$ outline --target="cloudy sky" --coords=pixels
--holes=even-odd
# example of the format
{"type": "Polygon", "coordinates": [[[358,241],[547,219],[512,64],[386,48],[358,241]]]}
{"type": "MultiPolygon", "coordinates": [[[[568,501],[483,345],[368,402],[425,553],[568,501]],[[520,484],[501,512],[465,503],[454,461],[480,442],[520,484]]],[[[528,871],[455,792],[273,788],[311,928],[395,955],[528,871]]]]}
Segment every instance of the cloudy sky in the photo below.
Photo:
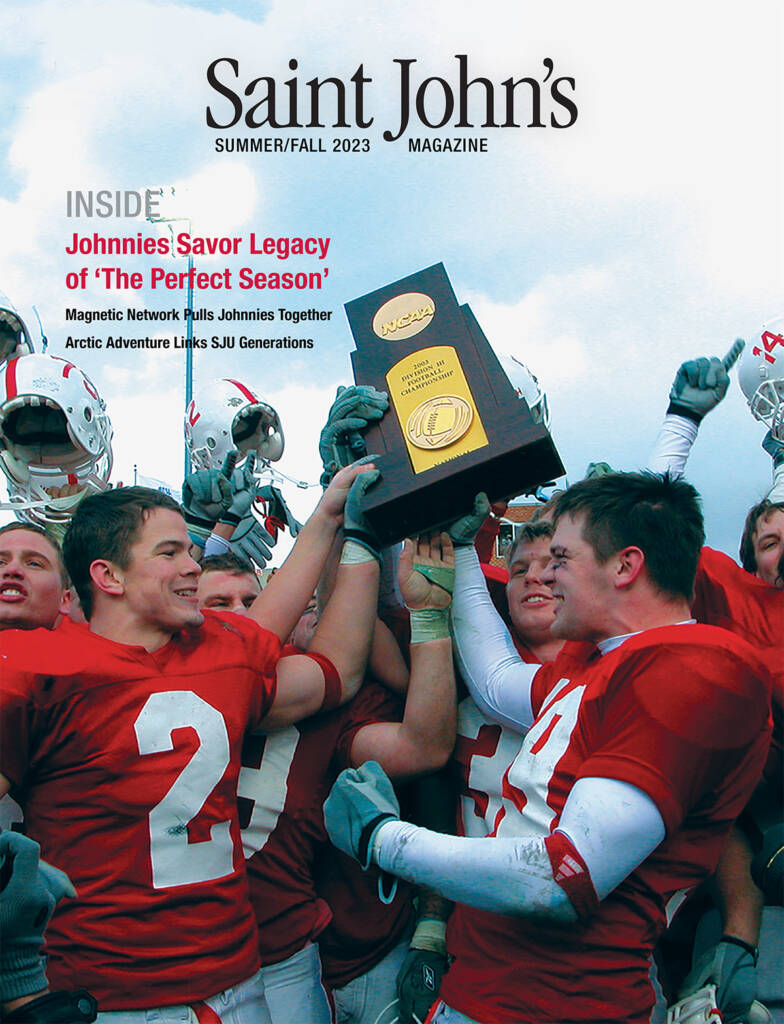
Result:
{"type": "MultiPolygon", "coordinates": [[[[235,376],[263,393],[280,412],[287,440],[282,471],[313,483],[318,478],[317,435],[338,384],[349,382],[351,342],[342,303],[441,260],[461,301],[468,301],[496,349],[514,353],[533,368],[550,397],[553,435],[572,481],[595,459],[632,469],[644,462],[665,410],[669,385],[682,359],[722,352],[784,308],[782,281],[782,20],[777,0],[749,0],[741,7],[669,0],[640,4],[609,0],[447,2],[316,0],[197,2],[5,2],[0,13],[0,74],[4,115],[0,127],[0,286],[33,325],[37,307],[53,353],[64,355],[66,336],[108,333],[107,324],[80,330],[65,321],[65,308],[183,308],[184,296],[172,291],[105,291],[93,278],[86,292],[68,291],[65,274],[100,262],[64,253],[74,232],[129,235],[156,230],[142,220],[67,219],[66,191],[174,186],[197,235],[329,236],[328,275],[320,292],[200,292],[195,308],[332,309],[332,321],[311,327],[311,352],[196,353],[195,388],[216,377],[235,376]],[[557,76],[574,78],[579,117],[570,129],[415,130],[421,136],[485,135],[489,152],[481,154],[411,154],[405,142],[385,143],[381,131],[397,125],[398,59],[412,59],[415,83],[435,74],[457,83],[457,54],[467,54],[472,78],[545,77],[548,57],[557,76]],[[239,61],[239,91],[259,76],[288,79],[296,59],[301,109],[305,108],[307,79],[335,76],[346,80],[363,64],[370,129],[337,131],[211,130],[204,121],[208,104],[223,119],[231,105],[208,87],[205,69],[220,56],[239,61]],[[268,137],[363,138],[370,152],[217,154],[216,137],[268,137]]],[[[115,430],[115,480],[132,481],[133,470],[179,485],[182,474],[183,353],[67,352],[92,377],[107,403],[115,430]]],[[[704,423],[689,466],[690,477],[704,495],[709,541],[734,555],[745,511],[770,485],[770,461],[759,446],[765,428],[753,420],[734,381],[725,403],[704,423]]],[[[279,261],[247,256],[196,259],[201,270],[243,266],[268,271],[279,261]]],[[[185,260],[125,258],[129,270],[184,269],[185,260]]],[[[306,516],[319,491],[284,489],[294,512],[306,516]]],[[[277,321],[262,334],[292,333],[277,321]]],[[[293,270],[312,270],[308,260],[291,261],[293,270]]]]}

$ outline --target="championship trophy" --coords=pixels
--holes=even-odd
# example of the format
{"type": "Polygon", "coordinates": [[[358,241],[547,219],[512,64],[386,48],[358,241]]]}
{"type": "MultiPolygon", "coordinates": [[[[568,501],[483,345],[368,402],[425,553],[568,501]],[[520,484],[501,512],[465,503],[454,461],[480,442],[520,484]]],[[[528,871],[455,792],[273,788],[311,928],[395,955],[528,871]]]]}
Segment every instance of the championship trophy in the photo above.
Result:
{"type": "Polygon", "coordinates": [[[472,509],[475,494],[484,490],[493,501],[532,491],[537,485],[562,475],[565,471],[546,427],[533,419],[525,402],[519,399],[469,307],[458,303],[442,263],[438,264],[349,302],[345,307],[357,350],[351,354],[355,382],[388,392],[391,408],[365,435],[367,450],[377,455],[381,478],[366,495],[362,510],[383,543],[387,545],[451,521],[472,509]]]}

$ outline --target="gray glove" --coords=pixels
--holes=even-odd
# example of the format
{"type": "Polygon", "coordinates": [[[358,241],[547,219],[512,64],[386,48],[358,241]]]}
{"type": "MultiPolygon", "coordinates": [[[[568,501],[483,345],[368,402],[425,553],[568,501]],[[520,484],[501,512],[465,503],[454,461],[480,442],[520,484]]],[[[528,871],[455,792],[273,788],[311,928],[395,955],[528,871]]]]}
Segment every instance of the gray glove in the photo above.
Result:
{"type": "Polygon", "coordinates": [[[220,521],[236,524],[248,514],[255,496],[256,484],[254,475],[255,465],[255,455],[251,453],[246,458],[241,468],[235,468],[229,477],[231,502],[220,517],[220,521]]]}
{"type": "Polygon", "coordinates": [[[321,478],[322,486],[326,487],[338,469],[346,466],[367,453],[362,433],[370,422],[381,419],[389,405],[387,394],[367,385],[347,387],[339,387],[325,425],[320,434],[319,449],[324,471],[321,478]]]}
{"type": "Polygon", "coordinates": [[[221,470],[210,469],[198,471],[187,476],[182,485],[182,504],[189,533],[194,541],[203,548],[214,524],[230,506],[232,501],[231,477],[238,454],[235,450],[228,454],[221,470]]]}
{"type": "Polygon", "coordinates": [[[461,517],[446,527],[446,529],[456,547],[472,545],[478,532],[490,511],[490,503],[486,494],[480,492],[475,498],[472,512],[461,517]]]}
{"type": "Polygon", "coordinates": [[[769,429],[761,443],[763,448],[771,457],[773,461],[773,466],[775,470],[784,463],[784,442],[775,438],[769,429]]]}
{"type": "Polygon", "coordinates": [[[737,339],[723,359],[702,357],[682,363],[677,372],[670,391],[668,412],[686,417],[699,423],[705,415],[719,404],[726,394],[729,384],[729,371],[740,356],[745,344],[742,339],[737,339]]]}
{"type": "MultiPolygon", "coordinates": [[[[343,530],[345,539],[354,541],[366,548],[381,564],[381,544],[378,537],[370,524],[365,517],[362,509],[364,497],[367,491],[380,477],[380,470],[374,469],[362,473],[353,481],[347,497],[344,512],[344,521],[343,530]]],[[[375,456],[366,456],[364,461],[371,461],[375,456]]]]}
{"type": "Polygon", "coordinates": [[[684,981],[678,993],[679,1000],[691,995],[707,985],[716,985],[718,1007],[722,1013],[725,1024],[745,1024],[751,1006],[756,996],[756,964],[757,954],[753,947],[733,937],[724,936],[717,944],[711,947],[698,959],[684,981]]]}
{"type": "Polygon", "coordinates": [[[333,845],[358,861],[363,869],[367,870],[372,862],[373,839],[378,828],[387,820],[399,820],[400,809],[392,784],[380,765],[374,761],[367,761],[357,769],[346,769],[339,774],[324,804],[324,818],[326,830],[333,845]]]}
{"type": "Polygon", "coordinates": [[[229,543],[229,548],[231,552],[247,560],[251,560],[262,569],[272,557],[271,549],[276,542],[254,517],[252,513],[248,513],[236,526],[229,543]]]}
{"type": "Polygon", "coordinates": [[[46,989],[45,958],[40,954],[45,928],[59,899],[77,896],[76,891],[65,873],[39,860],[40,848],[36,842],[16,832],[4,831],[0,836],[1,881],[0,902],[0,930],[3,940],[0,950],[0,1002],[8,1002],[46,989]]]}

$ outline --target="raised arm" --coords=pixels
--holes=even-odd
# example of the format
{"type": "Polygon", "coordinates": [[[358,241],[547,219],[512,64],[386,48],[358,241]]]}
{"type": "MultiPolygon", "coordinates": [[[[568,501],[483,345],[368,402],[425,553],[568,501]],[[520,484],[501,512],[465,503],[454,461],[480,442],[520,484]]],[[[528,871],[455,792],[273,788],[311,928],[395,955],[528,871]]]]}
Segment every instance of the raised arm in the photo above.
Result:
{"type": "Polygon", "coordinates": [[[358,765],[369,759],[379,762],[391,777],[400,779],[441,768],[447,761],[454,746],[456,730],[456,696],[448,618],[448,610],[454,578],[454,552],[448,534],[436,534],[407,541],[400,558],[399,575],[401,592],[411,615],[411,670],[402,722],[382,722],[366,725],[357,732],[351,747],[351,763],[358,765]]]}
{"type": "Polygon", "coordinates": [[[530,692],[533,679],[540,666],[524,664],[516,649],[506,626],[493,605],[473,542],[474,526],[478,527],[485,520],[486,508],[479,495],[472,524],[467,516],[449,528],[455,544],[455,586],[452,608],[452,623],[455,651],[460,672],[475,702],[488,717],[517,731],[526,731],[533,720],[530,692]]]}
{"type": "Polygon", "coordinates": [[[703,418],[724,399],[729,385],[729,372],[739,357],[746,343],[737,338],[722,360],[717,357],[703,357],[686,361],[678,369],[670,391],[668,409],[647,464],[647,469],[657,473],[669,472],[673,476],[679,477],[683,475],[688,457],[703,418]]]}
{"type": "Polygon", "coordinates": [[[264,628],[276,634],[282,642],[287,639],[311,597],[323,570],[336,533],[343,521],[344,506],[351,484],[362,473],[372,469],[372,465],[356,463],[336,473],[313,513],[300,531],[293,547],[283,565],[274,575],[251,607],[250,614],[264,628]]]}
{"type": "MultiPolygon", "coordinates": [[[[356,694],[363,680],[375,623],[379,572],[379,555],[377,545],[362,516],[361,505],[365,491],[378,477],[378,472],[365,464],[354,467],[348,497],[340,495],[350,469],[340,470],[327,490],[321,504],[329,497],[333,509],[339,499],[345,507],[345,539],[332,593],[322,614],[306,655],[284,658],[279,663],[277,693],[271,709],[261,728],[277,728],[313,714],[342,704],[356,694]]],[[[312,568],[303,581],[291,576],[284,598],[292,604],[295,599],[301,602],[297,616],[288,628],[287,637],[313,591],[316,582],[312,568]]],[[[321,535],[320,568],[325,564],[333,539],[321,535]]],[[[312,518],[299,534],[295,550],[310,524],[312,518]]],[[[267,592],[269,586],[254,603],[252,611],[267,592]]]]}

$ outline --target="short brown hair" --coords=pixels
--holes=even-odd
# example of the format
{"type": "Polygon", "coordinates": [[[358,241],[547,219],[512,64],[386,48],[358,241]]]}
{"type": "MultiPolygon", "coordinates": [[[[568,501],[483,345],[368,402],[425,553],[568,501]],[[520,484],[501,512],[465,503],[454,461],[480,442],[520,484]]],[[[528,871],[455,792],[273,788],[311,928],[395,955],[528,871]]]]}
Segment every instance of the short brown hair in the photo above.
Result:
{"type": "Polygon", "coordinates": [[[107,559],[122,568],[127,568],[130,560],[130,550],[150,512],[159,507],[182,514],[182,509],[172,498],[160,491],[143,487],[125,487],[105,491],[88,497],[78,507],[67,529],[63,543],[63,555],[67,571],[79,597],[86,619],[90,619],[93,605],[90,572],[90,566],[97,559],[107,559]]]}
{"type": "Polygon", "coordinates": [[[760,519],[765,521],[776,511],[784,511],[784,502],[772,502],[765,498],[750,509],[746,517],[740,545],[739,555],[743,568],[751,574],[755,574],[757,570],[757,565],[754,547],[754,537],[757,532],[760,519]]]}

